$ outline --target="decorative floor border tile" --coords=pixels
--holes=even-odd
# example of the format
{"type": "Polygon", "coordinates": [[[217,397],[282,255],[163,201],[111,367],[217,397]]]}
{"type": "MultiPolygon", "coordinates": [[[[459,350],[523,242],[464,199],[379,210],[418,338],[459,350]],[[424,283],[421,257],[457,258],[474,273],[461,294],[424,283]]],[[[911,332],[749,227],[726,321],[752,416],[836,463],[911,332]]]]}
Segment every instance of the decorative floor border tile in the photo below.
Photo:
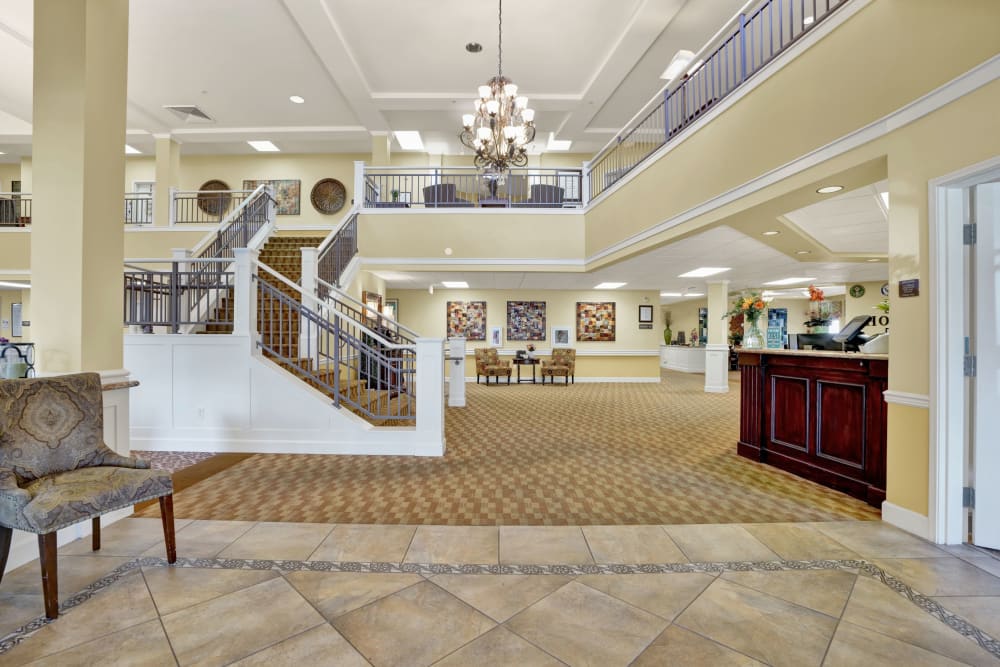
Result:
{"type": "MultiPolygon", "coordinates": [[[[960,634],[972,640],[989,653],[1000,658],[1000,642],[981,629],[948,610],[935,600],[922,594],[876,565],[864,560],[831,560],[797,561],[791,560],[647,564],[597,564],[577,565],[543,564],[504,565],[492,564],[436,564],[414,563],[310,561],[293,560],[180,558],[171,566],[164,557],[135,558],[121,565],[61,603],[60,614],[78,606],[131,572],[143,567],[170,567],[205,569],[302,571],[389,574],[409,573],[430,576],[441,574],[496,575],[554,575],[571,576],[594,575],[629,575],[679,573],[721,574],[725,572],[772,571],[839,570],[855,572],[880,582],[960,634]]],[[[0,639],[0,655],[6,653],[52,621],[41,615],[0,639]]]]}

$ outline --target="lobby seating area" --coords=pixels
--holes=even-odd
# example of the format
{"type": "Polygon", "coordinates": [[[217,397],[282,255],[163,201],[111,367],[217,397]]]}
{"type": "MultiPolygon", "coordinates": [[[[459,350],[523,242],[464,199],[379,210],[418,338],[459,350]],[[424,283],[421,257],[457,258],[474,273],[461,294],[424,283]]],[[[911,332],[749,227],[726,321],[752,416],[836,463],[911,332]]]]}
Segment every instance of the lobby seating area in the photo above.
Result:
{"type": "Polygon", "coordinates": [[[565,383],[569,384],[571,380],[575,385],[575,363],[576,353],[575,349],[569,348],[556,348],[552,350],[551,360],[542,360],[541,369],[542,383],[544,384],[547,376],[553,385],[557,376],[565,378],[565,383]]]}
{"type": "Polygon", "coordinates": [[[490,376],[496,378],[495,383],[499,383],[499,377],[507,377],[507,384],[510,384],[512,369],[511,361],[503,361],[499,359],[499,355],[496,348],[480,348],[475,350],[476,376],[477,385],[479,382],[480,376],[484,376],[488,386],[490,376]]]}

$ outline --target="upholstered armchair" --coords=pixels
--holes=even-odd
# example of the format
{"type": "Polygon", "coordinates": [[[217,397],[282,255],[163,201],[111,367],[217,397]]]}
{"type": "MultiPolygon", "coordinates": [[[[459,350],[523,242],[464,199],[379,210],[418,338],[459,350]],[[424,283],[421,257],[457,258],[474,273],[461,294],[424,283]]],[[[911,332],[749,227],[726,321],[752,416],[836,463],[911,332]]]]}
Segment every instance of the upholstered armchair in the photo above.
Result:
{"type": "Polygon", "coordinates": [[[38,534],[45,613],[50,620],[58,617],[57,531],[80,521],[92,519],[92,549],[100,549],[100,515],[159,497],[168,563],[176,562],[171,476],[167,473],[151,470],[147,462],[117,454],[103,443],[103,403],[100,376],[94,372],[51,377],[0,381],[0,582],[9,553],[13,529],[38,534]]]}
{"type": "Polygon", "coordinates": [[[541,369],[542,384],[544,383],[547,376],[554,385],[554,376],[562,376],[566,378],[565,384],[569,384],[571,379],[575,382],[575,349],[569,348],[554,348],[551,355],[551,359],[547,361],[542,360],[541,369]]]}
{"type": "Polygon", "coordinates": [[[422,188],[425,207],[470,207],[474,206],[473,202],[464,199],[457,196],[457,189],[455,183],[442,183],[440,184],[435,184],[422,188]]]}
{"type": "Polygon", "coordinates": [[[487,385],[489,384],[489,378],[493,377],[497,378],[495,382],[499,384],[499,377],[506,376],[508,386],[510,381],[512,367],[509,361],[500,361],[496,348],[477,348],[475,351],[477,385],[481,375],[485,376],[487,385]]]}

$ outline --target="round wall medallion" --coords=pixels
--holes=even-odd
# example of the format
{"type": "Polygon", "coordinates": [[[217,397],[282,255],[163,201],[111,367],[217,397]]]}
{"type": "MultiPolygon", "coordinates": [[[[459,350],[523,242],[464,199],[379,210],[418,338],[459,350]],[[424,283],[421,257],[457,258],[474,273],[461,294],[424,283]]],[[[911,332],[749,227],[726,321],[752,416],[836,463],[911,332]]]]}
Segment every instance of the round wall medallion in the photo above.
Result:
{"type": "Polygon", "coordinates": [[[864,296],[866,291],[864,285],[856,284],[851,286],[849,292],[850,296],[854,298],[859,298],[864,296]]]}
{"type": "Polygon", "coordinates": [[[223,215],[228,209],[232,201],[232,195],[228,192],[230,188],[228,184],[220,180],[215,179],[204,182],[199,188],[199,194],[197,198],[197,202],[198,208],[208,215],[217,216],[223,215]],[[217,194],[212,194],[211,191],[221,191],[217,194]]]}
{"type": "Polygon", "coordinates": [[[344,206],[346,199],[346,188],[340,181],[332,178],[325,178],[317,182],[313,187],[310,194],[310,200],[315,209],[321,213],[326,214],[332,214],[337,212],[344,206]]]}
{"type": "Polygon", "coordinates": [[[889,296],[889,290],[890,292],[889,283],[885,283],[881,286],[880,291],[882,296],[887,297],[889,296]]]}

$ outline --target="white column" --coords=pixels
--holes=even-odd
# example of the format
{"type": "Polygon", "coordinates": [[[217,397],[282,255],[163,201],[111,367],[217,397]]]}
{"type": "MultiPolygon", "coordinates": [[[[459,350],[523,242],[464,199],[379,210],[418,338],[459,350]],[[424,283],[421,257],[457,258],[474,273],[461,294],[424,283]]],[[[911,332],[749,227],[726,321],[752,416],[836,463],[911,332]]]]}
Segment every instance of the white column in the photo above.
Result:
{"type": "Polygon", "coordinates": [[[453,407],[466,407],[465,376],[465,366],[466,338],[462,337],[448,339],[449,375],[449,383],[448,406],[453,407]]]}
{"type": "Polygon", "coordinates": [[[250,353],[254,354],[258,334],[256,326],[257,318],[257,290],[253,278],[256,273],[256,266],[254,262],[258,256],[258,251],[244,248],[235,248],[234,252],[235,258],[235,287],[234,330],[233,335],[248,336],[250,344],[250,353]]]}
{"type": "Polygon", "coordinates": [[[416,343],[416,438],[413,454],[423,456],[443,456],[445,452],[444,421],[444,380],[443,365],[444,338],[417,338],[416,343]]]}
{"type": "Polygon", "coordinates": [[[713,281],[708,283],[708,342],[705,355],[705,392],[725,393],[729,391],[728,377],[729,361],[728,330],[728,317],[723,316],[728,310],[728,281],[713,281]]]}
{"type": "Polygon", "coordinates": [[[354,189],[353,196],[354,206],[361,208],[364,206],[366,192],[365,187],[365,178],[364,174],[365,168],[365,161],[354,161],[354,189]]]}
{"type": "MultiPolygon", "coordinates": [[[[314,298],[315,294],[318,263],[318,248],[312,247],[305,247],[300,249],[301,253],[301,286],[303,290],[302,305],[306,308],[314,311],[318,311],[318,300],[314,298]]],[[[308,353],[312,361],[312,367],[315,371],[319,366],[318,340],[318,331],[316,327],[311,327],[306,317],[300,317],[300,326],[299,355],[301,359],[308,353]]]]}

